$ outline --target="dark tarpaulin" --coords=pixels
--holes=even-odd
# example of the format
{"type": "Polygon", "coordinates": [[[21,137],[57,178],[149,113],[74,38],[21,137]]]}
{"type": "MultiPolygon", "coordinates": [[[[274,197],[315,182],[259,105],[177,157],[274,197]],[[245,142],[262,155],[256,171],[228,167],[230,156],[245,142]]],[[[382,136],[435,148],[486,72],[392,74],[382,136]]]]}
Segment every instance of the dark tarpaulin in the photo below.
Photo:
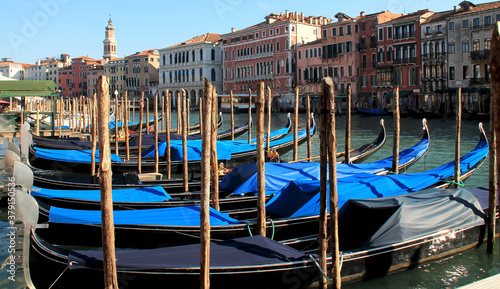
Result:
{"type": "MultiPolygon", "coordinates": [[[[259,235],[251,237],[246,237],[211,243],[210,250],[210,267],[235,266],[255,266],[269,264],[285,263],[303,259],[308,256],[293,248],[281,244],[268,238],[259,235]]],[[[173,268],[200,268],[200,244],[193,244],[191,245],[177,246],[154,249],[138,250],[116,251],[116,261],[117,270],[157,270],[173,268]]],[[[102,251],[85,251],[70,251],[68,258],[69,269],[94,268],[102,269],[102,251]]]]}
{"type": "Polygon", "coordinates": [[[340,246],[342,250],[364,249],[392,244],[407,241],[444,230],[463,229],[485,224],[485,215],[477,198],[466,189],[437,189],[434,188],[400,196],[372,199],[348,200],[339,211],[339,228],[340,246]]]}

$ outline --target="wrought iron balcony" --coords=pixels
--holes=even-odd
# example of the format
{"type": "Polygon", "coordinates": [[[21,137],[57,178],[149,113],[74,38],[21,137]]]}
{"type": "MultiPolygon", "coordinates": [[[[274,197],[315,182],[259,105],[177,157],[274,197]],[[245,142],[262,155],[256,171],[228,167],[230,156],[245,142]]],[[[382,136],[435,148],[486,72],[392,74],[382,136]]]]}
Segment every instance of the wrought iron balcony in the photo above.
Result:
{"type": "Polygon", "coordinates": [[[489,58],[490,56],[490,50],[488,49],[484,50],[479,50],[471,51],[471,58],[474,59],[478,59],[489,58]]]}

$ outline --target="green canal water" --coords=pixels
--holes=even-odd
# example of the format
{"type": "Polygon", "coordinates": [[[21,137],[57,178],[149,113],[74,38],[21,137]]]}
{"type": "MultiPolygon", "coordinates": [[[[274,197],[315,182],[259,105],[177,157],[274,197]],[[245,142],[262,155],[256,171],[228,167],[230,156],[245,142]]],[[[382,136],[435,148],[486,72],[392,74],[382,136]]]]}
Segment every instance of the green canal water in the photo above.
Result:
{"type": "MultiPolygon", "coordinates": [[[[497,241],[497,251],[493,254],[487,254],[485,246],[441,260],[424,264],[408,271],[395,273],[382,278],[344,285],[345,288],[456,288],[495,274],[500,273],[500,255],[497,241]]],[[[431,150],[426,156],[410,168],[407,172],[422,172],[452,161],[454,157],[455,123],[454,119],[428,120],[431,139],[431,150]]],[[[379,124],[381,117],[365,117],[355,114],[352,119],[352,149],[373,140],[379,134],[379,124]]],[[[401,118],[401,137],[400,141],[401,149],[407,148],[418,142],[422,134],[422,120],[409,118],[401,118]]],[[[463,120],[462,124],[461,155],[465,154],[474,148],[479,138],[478,121],[463,120]]],[[[8,258],[9,233],[7,219],[7,208],[0,208],[0,264],[8,258]]],[[[392,145],[393,121],[391,116],[384,118],[388,136],[386,143],[379,151],[363,161],[370,162],[384,158],[392,154],[392,145]]],[[[488,186],[488,160],[465,183],[465,187],[488,186]]],[[[10,275],[4,267],[0,272],[0,288],[24,288],[21,270],[15,273],[15,282],[7,279],[10,275]]],[[[338,116],[336,120],[338,143],[338,150],[342,151],[344,147],[345,123],[345,116],[338,116]]],[[[273,130],[285,126],[287,121],[285,113],[273,114],[272,125],[273,130]]],[[[312,146],[313,156],[317,156],[319,152],[319,136],[317,133],[312,139],[312,146]]],[[[0,139],[0,164],[2,169],[7,140],[0,139]]],[[[239,114],[235,116],[235,126],[243,124],[247,121],[247,114],[239,114]]],[[[230,129],[230,114],[224,114],[224,123],[221,130],[230,129]]],[[[299,149],[299,158],[306,158],[306,146],[304,143],[299,149]]],[[[305,114],[301,114],[299,120],[299,129],[305,129],[305,114]]],[[[192,112],[191,117],[191,124],[197,123],[199,119],[197,112],[192,112]]],[[[281,156],[282,161],[290,161],[293,153],[289,152],[281,156]]],[[[0,182],[7,182],[4,173],[0,170],[0,182]]],[[[176,126],[176,116],[173,112],[172,119],[172,126],[176,126]]],[[[485,122],[485,130],[489,130],[489,124],[485,122]]],[[[239,138],[245,139],[247,134],[239,138]]],[[[255,137],[254,130],[251,137],[255,137]]]]}

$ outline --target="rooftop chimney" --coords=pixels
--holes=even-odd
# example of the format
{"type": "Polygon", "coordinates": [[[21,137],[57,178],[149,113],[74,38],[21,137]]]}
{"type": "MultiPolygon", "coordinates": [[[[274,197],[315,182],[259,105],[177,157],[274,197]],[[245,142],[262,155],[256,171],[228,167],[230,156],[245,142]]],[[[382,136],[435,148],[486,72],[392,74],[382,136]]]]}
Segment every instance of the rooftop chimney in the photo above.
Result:
{"type": "Polygon", "coordinates": [[[289,10],[286,10],[285,13],[286,14],[286,18],[289,18],[290,14],[289,15],[289,10]]]}
{"type": "Polygon", "coordinates": [[[457,12],[457,8],[458,7],[454,6],[454,12],[457,12]]]}
{"type": "Polygon", "coordinates": [[[298,15],[299,15],[297,11],[295,13],[295,17],[296,21],[300,20],[298,19],[298,15]]]}
{"type": "Polygon", "coordinates": [[[360,12],[360,17],[364,17],[365,16],[365,12],[363,11],[360,12]]]}
{"type": "Polygon", "coordinates": [[[304,22],[304,14],[305,13],[301,12],[301,22],[304,22]]]}
{"type": "Polygon", "coordinates": [[[235,32],[235,28],[231,28],[231,32],[235,32]]]}

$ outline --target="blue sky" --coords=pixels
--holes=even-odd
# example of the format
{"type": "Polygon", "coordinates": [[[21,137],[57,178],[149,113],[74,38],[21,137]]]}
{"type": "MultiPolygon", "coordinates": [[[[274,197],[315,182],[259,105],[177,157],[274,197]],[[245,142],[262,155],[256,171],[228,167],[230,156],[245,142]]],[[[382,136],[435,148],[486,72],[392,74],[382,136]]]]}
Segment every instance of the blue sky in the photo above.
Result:
{"type": "MultiPolygon", "coordinates": [[[[13,58],[16,62],[35,63],[38,58],[57,57],[62,53],[67,53],[74,57],[85,55],[100,60],[103,54],[104,29],[111,14],[116,33],[117,49],[119,57],[147,49],[167,47],[207,32],[222,33],[230,32],[231,28],[241,29],[262,21],[267,14],[289,11],[331,18],[338,12],[342,12],[352,17],[359,15],[360,11],[371,13],[387,10],[397,13],[406,13],[428,8],[437,12],[451,9],[462,1],[424,0],[404,0],[372,1],[367,0],[349,1],[311,1],[279,0],[271,1],[251,0],[168,1],[150,0],[146,1],[90,0],[85,1],[75,0],[1,0],[3,26],[0,30],[0,58],[7,57],[13,58]]],[[[492,1],[471,1],[476,4],[492,1]]]]}

